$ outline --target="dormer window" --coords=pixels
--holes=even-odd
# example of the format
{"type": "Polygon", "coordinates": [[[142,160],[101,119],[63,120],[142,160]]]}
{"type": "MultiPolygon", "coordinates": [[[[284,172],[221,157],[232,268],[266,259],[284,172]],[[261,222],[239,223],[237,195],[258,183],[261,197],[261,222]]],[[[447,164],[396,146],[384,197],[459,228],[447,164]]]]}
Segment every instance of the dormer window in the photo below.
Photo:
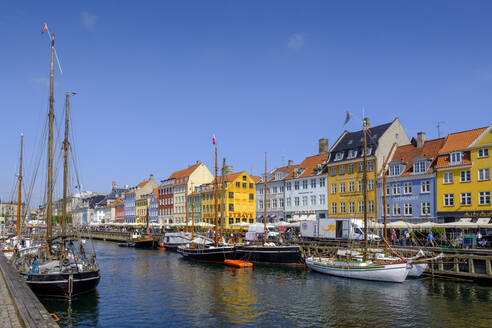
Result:
{"type": "Polygon", "coordinates": [[[281,179],[281,177],[280,173],[276,173],[275,177],[275,181],[276,179],[277,181],[281,179]]]}
{"type": "Polygon", "coordinates": [[[463,158],[463,156],[462,152],[454,152],[450,154],[450,163],[455,164],[461,163],[463,158]]]}
{"type": "Polygon", "coordinates": [[[391,165],[390,168],[390,176],[399,176],[401,172],[401,168],[400,165],[391,165]]]}
{"type": "Polygon", "coordinates": [[[415,163],[414,164],[414,173],[425,173],[427,170],[427,162],[425,161],[419,161],[415,163]]]}
{"type": "Polygon", "coordinates": [[[367,156],[370,156],[372,152],[372,147],[367,147],[367,148],[366,152],[367,156]]]}
{"type": "Polygon", "coordinates": [[[357,155],[357,150],[349,150],[348,153],[347,159],[351,159],[356,157],[357,155]]]}
{"type": "Polygon", "coordinates": [[[338,161],[343,159],[343,154],[344,156],[343,152],[337,152],[335,155],[335,159],[333,160],[338,161]]]}

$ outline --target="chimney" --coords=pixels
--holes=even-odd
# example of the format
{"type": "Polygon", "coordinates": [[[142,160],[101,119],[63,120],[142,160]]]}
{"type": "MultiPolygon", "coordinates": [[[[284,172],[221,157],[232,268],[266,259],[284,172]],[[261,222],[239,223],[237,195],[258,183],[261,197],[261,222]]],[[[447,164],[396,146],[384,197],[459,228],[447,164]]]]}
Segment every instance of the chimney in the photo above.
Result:
{"type": "Polygon", "coordinates": [[[229,165],[225,165],[223,170],[224,172],[224,176],[228,175],[233,173],[233,167],[229,165]]]}
{"type": "Polygon", "coordinates": [[[319,139],[319,155],[324,154],[328,152],[328,139],[324,138],[320,138],[322,139],[319,139]]]}
{"type": "Polygon", "coordinates": [[[155,175],[151,174],[150,173],[149,180],[154,180],[154,176],[155,175]]]}
{"type": "Polygon", "coordinates": [[[417,148],[422,148],[424,145],[426,137],[426,133],[424,132],[418,132],[417,135],[417,148]]]}
{"type": "Polygon", "coordinates": [[[293,165],[293,160],[288,160],[288,167],[294,166],[293,165]]]}
{"type": "Polygon", "coordinates": [[[369,128],[370,128],[370,120],[367,116],[365,119],[364,117],[364,127],[369,128]]]}

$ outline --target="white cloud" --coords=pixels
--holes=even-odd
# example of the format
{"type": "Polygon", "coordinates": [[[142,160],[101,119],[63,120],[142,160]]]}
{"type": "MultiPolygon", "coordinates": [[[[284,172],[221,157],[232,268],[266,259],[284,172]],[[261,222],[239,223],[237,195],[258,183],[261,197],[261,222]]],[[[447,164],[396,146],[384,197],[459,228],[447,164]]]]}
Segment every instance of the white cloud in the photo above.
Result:
{"type": "Polygon", "coordinates": [[[294,50],[298,50],[302,48],[305,44],[307,35],[304,33],[293,33],[289,38],[287,45],[289,49],[294,50]]]}
{"type": "Polygon", "coordinates": [[[81,15],[81,24],[88,30],[92,30],[96,24],[98,19],[98,16],[91,14],[87,12],[82,12],[81,15]]]}

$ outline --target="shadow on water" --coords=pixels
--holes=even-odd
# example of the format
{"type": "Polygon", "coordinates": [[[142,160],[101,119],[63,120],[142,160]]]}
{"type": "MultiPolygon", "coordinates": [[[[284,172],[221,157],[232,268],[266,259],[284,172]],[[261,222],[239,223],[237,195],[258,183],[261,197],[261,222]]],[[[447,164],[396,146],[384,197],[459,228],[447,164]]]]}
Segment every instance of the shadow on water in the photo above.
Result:
{"type": "Polygon", "coordinates": [[[64,327],[231,327],[389,327],[489,327],[492,317],[490,306],[492,299],[492,288],[474,284],[435,279],[408,280],[401,284],[360,281],[333,277],[293,267],[258,265],[248,270],[234,268],[215,263],[205,263],[183,260],[179,254],[163,250],[147,250],[131,248],[123,248],[111,243],[95,242],[98,259],[101,269],[101,281],[95,293],[81,297],[72,303],[72,317],[66,316],[68,301],[52,300],[43,300],[50,313],[54,312],[61,318],[60,325],[64,327]]]}

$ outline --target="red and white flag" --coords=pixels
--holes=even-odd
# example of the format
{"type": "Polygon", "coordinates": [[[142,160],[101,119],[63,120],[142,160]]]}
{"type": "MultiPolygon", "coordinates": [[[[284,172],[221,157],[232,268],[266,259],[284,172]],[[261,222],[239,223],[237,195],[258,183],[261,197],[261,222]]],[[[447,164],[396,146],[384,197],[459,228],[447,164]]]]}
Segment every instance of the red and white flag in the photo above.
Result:
{"type": "Polygon", "coordinates": [[[216,145],[215,139],[215,135],[213,135],[212,142],[213,140],[213,145],[216,145]]]}
{"type": "Polygon", "coordinates": [[[45,23],[42,28],[41,34],[43,34],[47,29],[47,24],[45,23]]]}

